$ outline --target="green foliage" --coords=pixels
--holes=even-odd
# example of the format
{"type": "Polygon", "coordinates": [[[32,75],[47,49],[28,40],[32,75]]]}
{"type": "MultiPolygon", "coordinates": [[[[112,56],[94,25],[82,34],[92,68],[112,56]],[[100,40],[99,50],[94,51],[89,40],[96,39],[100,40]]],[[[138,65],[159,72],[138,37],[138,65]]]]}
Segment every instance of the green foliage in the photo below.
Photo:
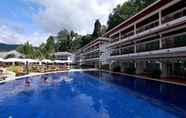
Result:
{"type": "Polygon", "coordinates": [[[88,35],[82,36],[80,43],[80,46],[83,47],[84,46],[93,40],[92,36],[90,34],[86,34],[88,35]]]}
{"type": "Polygon", "coordinates": [[[136,70],[136,68],[132,66],[133,67],[129,67],[126,69],[126,73],[129,74],[135,74],[136,70]]]}
{"type": "Polygon", "coordinates": [[[101,36],[101,26],[102,28],[100,21],[97,19],[94,25],[94,30],[92,36],[93,38],[97,38],[97,37],[101,36]]]}
{"type": "Polygon", "coordinates": [[[100,69],[106,70],[110,70],[110,68],[109,64],[103,64],[105,65],[101,65],[100,69]]]}
{"type": "Polygon", "coordinates": [[[55,42],[53,37],[51,35],[47,40],[47,42],[45,46],[45,47],[49,54],[50,53],[54,53],[55,51],[55,42]]]}
{"type": "Polygon", "coordinates": [[[16,50],[21,53],[25,55],[26,58],[34,58],[33,52],[34,54],[34,49],[31,44],[28,43],[30,42],[26,42],[24,45],[18,46],[16,50]]]}
{"type": "Polygon", "coordinates": [[[57,37],[58,41],[57,39],[57,45],[56,43],[57,47],[57,51],[71,51],[72,43],[72,39],[73,41],[74,35],[75,35],[73,31],[70,32],[66,30],[63,30],[59,32],[57,37]]]}
{"type": "Polygon", "coordinates": [[[128,1],[122,4],[123,5],[118,5],[117,7],[113,9],[112,13],[110,13],[109,18],[107,22],[108,26],[108,29],[106,30],[109,30],[113,28],[130,17],[134,15],[149,5],[156,1],[157,0],[128,0],[128,1]]]}

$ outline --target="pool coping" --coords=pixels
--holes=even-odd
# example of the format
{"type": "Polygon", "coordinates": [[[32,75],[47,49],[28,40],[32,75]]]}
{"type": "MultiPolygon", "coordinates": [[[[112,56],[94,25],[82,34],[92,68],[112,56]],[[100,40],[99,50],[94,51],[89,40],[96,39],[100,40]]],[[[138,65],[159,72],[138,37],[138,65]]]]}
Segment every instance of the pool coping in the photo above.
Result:
{"type": "Polygon", "coordinates": [[[182,83],[173,81],[160,79],[147,77],[146,76],[136,75],[128,74],[119,72],[115,72],[106,70],[101,70],[99,71],[107,72],[111,73],[118,74],[122,75],[136,78],[145,80],[149,80],[159,82],[170,84],[182,86],[185,86],[186,88],[186,83],[182,83]]]}
{"type": "Polygon", "coordinates": [[[0,81],[0,85],[1,84],[13,81],[28,77],[36,76],[48,74],[52,74],[55,73],[53,74],[57,73],[70,72],[74,72],[89,71],[98,71],[98,69],[70,69],[72,70],[58,71],[49,72],[41,73],[32,73],[22,76],[14,77],[6,78],[6,80],[0,81]]]}

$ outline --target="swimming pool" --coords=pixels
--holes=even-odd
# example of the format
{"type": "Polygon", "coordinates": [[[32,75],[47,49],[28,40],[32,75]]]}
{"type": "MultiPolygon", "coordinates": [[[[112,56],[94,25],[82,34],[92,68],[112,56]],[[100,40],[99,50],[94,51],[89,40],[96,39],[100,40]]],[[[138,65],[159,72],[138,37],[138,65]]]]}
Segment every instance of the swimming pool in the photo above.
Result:
{"type": "Polygon", "coordinates": [[[185,111],[186,106],[184,93],[185,87],[181,86],[171,85],[163,83],[146,80],[142,80],[121,75],[113,74],[105,72],[91,71],[87,72],[76,72],[62,73],[50,74],[25,78],[11,82],[0,85],[0,118],[181,118],[186,116],[185,111]],[[30,84],[25,83],[25,80],[30,80],[30,84]]]}

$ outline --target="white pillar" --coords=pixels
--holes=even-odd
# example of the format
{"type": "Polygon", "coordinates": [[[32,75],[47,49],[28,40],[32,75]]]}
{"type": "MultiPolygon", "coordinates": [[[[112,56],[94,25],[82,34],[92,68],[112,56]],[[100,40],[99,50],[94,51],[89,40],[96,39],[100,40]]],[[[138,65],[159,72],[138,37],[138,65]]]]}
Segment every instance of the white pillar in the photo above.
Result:
{"type": "Polygon", "coordinates": [[[160,49],[162,49],[162,35],[160,33],[159,45],[160,49]]]}
{"type": "Polygon", "coordinates": [[[160,9],[159,14],[159,25],[163,24],[162,23],[162,11],[160,9]]]}
{"type": "Polygon", "coordinates": [[[145,61],[136,61],[136,74],[142,74],[144,72],[145,66],[145,61]]]}
{"type": "Polygon", "coordinates": [[[121,40],[121,32],[119,32],[119,40],[121,40]]]}
{"type": "Polygon", "coordinates": [[[136,41],[135,43],[134,41],[134,53],[138,52],[137,51],[136,41]]]}
{"type": "Polygon", "coordinates": [[[134,24],[134,34],[137,34],[136,29],[136,24],[134,24]]]}

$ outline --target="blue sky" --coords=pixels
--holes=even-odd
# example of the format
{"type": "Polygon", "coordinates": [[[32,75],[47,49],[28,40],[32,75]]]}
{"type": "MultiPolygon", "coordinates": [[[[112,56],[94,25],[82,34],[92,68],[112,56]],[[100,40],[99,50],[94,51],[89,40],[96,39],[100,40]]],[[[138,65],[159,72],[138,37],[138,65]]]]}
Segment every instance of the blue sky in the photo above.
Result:
{"type": "Polygon", "coordinates": [[[37,12],[40,7],[37,5],[32,3],[25,0],[2,0],[0,6],[0,15],[1,19],[0,22],[4,24],[7,24],[19,27],[24,27],[24,28],[27,33],[30,32],[34,32],[35,30],[39,30],[39,27],[33,23],[32,15],[37,12]]]}
{"type": "Polygon", "coordinates": [[[116,5],[125,1],[126,0],[87,0],[89,1],[81,0],[1,0],[0,3],[0,42],[11,44],[21,44],[28,41],[34,45],[37,46],[46,41],[47,37],[50,35],[54,35],[58,32],[63,29],[73,30],[81,34],[91,33],[93,28],[94,20],[99,19],[105,25],[109,14],[116,5]]]}

